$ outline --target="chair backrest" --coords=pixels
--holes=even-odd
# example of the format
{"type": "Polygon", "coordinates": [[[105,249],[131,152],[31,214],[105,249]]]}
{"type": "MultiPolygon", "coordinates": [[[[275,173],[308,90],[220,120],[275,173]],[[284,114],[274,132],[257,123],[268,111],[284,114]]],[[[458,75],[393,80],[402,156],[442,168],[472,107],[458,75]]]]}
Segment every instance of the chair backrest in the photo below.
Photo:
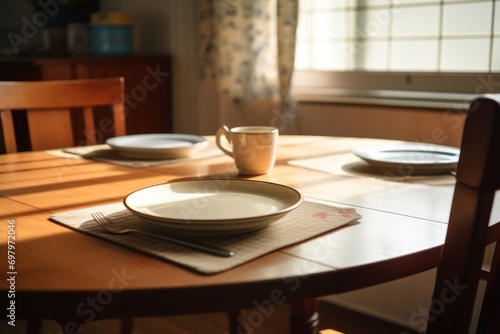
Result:
{"type": "Polygon", "coordinates": [[[106,122],[99,122],[108,132],[114,130],[114,136],[126,135],[124,103],[124,79],[119,77],[114,78],[46,81],[16,82],[0,82],[0,112],[4,145],[6,153],[17,152],[16,137],[16,132],[13,120],[13,113],[19,111],[26,111],[29,134],[31,141],[31,149],[36,150],[67,147],[75,145],[75,137],[73,133],[73,124],[70,110],[83,110],[83,121],[85,144],[95,144],[99,126],[95,125],[93,107],[110,106],[112,111],[112,117],[106,122]]]}
{"type": "MultiPolygon", "coordinates": [[[[489,241],[489,234],[498,229],[489,227],[490,216],[496,191],[500,188],[500,95],[489,95],[474,100],[469,109],[464,128],[459,162],[456,175],[457,182],[455,188],[447,233],[437,274],[427,327],[427,333],[469,333],[480,278],[486,280],[486,286],[477,333],[500,333],[500,324],[498,320],[500,303],[500,280],[497,274],[500,255],[500,242],[496,248],[488,273],[482,269],[485,249],[489,241]]],[[[493,236],[498,240],[498,234],[493,236]]]]}

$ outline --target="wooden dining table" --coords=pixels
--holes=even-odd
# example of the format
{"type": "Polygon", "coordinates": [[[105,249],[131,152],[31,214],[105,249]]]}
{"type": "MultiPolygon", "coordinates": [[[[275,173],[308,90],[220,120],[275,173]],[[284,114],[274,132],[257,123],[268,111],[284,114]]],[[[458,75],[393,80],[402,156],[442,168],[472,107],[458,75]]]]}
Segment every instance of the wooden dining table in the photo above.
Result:
{"type": "MultiPolygon", "coordinates": [[[[223,154],[139,168],[133,168],[96,160],[61,156],[42,151],[0,155],[0,225],[2,250],[9,247],[10,253],[2,252],[2,272],[13,280],[1,284],[2,299],[15,306],[15,318],[58,318],[70,331],[75,324],[106,318],[120,318],[170,315],[222,311],[236,312],[247,307],[261,310],[260,320],[272,315],[273,305],[287,303],[291,305],[291,315],[296,332],[314,332],[317,322],[313,319],[317,297],[350,291],[397,279],[436,267],[444,240],[453,192],[453,175],[440,184],[439,176],[385,175],[354,172],[345,167],[367,164],[351,153],[353,149],[362,146],[400,144],[404,142],[378,139],[314,136],[292,136],[280,135],[276,165],[268,174],[256,176],[240,176],[231,158],[223,154]],[[296,189],[307,199],[319,200],[337,207],[355,209],[361,218],[344,226],[258,257],[228,270],[210,275],[201,274],[164,260],[76,231],[50,220],[52,214],[120,202],[130,193],[142,188],[175,180],[220,177],[263,181],[285,185],[296,189]],[[320,159],[309,167],[293,162],[320,159]],[[340,160],[338,169],[328,164],[340,160]],[[14,289],[15,295],[4,298],[14,289]]],[[[232,332],[241,332],[242,326],[259,327],[255,317],[232,324],[232,332]]]]}

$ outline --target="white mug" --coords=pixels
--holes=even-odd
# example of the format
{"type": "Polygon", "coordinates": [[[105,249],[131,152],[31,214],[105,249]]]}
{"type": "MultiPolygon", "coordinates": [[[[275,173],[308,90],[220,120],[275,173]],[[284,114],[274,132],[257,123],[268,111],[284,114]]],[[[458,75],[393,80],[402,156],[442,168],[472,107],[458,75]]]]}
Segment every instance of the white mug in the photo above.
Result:
{"type": "Polygon", "coordinates": [[[222,151],[233,158],[240,174],[253,175],[265,174],[271,171],[275,163],[279,132],[278,128],[266,126],[242,126],[229,129],[225,124],[216,132],[216,144],[222,151]],[[226,142],[221,141],[223,134],[226,140],[226,142]]]}

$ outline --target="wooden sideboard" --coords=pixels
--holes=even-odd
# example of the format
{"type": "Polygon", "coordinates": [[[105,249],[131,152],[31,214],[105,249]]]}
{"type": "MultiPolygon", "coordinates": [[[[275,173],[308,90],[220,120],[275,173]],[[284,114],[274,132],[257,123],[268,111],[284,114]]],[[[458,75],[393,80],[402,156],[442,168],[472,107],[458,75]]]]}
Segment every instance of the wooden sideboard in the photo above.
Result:
{"type": "MultiPolygon", "coordinates": [[[[0,58],[0,81],[58,80],[96,78],[120,76],[125,78],[126,114],[127,134],[152,133],[163,133],[171,131],[171,74],[170,57],[166,55],[132,55],[130,56],[96,57],[64,57],[0,58]]],[[[76,144],[85,138],[81,130],[82,120],[73,113],[72,123],[76,144]]],[[[16,131],[23,133],[26,127],[25,115],[16,116],[16,131]]],[[[109,117],[109,109],[103,108],[96,117],[96,123],[104,117],[109,117]]],[[[24,142],[18,143],[21,148],[29,149],[29,138],[24,142]]],[[[43,121],[50,122],[50,118],[43,121]]],[[[102,139],[106,139],[106,134],[102,139]]]]}

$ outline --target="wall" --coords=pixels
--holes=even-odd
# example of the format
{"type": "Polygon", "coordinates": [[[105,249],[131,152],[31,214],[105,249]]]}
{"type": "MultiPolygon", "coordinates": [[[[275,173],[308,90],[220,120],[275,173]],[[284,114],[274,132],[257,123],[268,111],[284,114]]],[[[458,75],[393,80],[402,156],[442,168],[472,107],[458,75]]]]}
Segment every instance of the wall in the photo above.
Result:
{"type": "Polygon", "coordinates": [[[371,137],[433,143],[443,145],[460,146],[464,118],[464,114],[455,112],[451,110],[415,108],[384,106],[357,105],[324,103],[298,102],[295,121],[297,132],[301,134],[371,137]]]}

